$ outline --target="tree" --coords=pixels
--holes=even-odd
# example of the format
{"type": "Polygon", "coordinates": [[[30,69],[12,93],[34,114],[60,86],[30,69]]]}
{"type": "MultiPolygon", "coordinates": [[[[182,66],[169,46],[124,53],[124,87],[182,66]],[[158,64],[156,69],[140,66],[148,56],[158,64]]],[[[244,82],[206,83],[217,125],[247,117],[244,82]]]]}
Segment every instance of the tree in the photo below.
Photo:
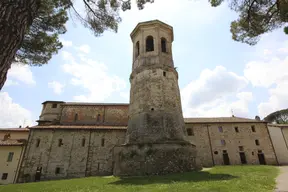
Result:
{"type": "MultiPolygon", "coordinates": [[[[48,63],[54,53],[55,55],[62,46],[58,36],[66,32],[65,24],[68,20],[68,12],[71,13],[79,19],[83,25],[91,30],[97,36],[101,35],[104,31],[109,30],[117,32],[118,26],[122,19],[119,16],[119,12],[122,8],[123,11],[131,9],[131,2],[122,0],[82,0],[84,4],[86,17],[82,17],[78,12],[71,0],[0,0],[0,92],[7,78],[7,73],[13,62],[19,62],[34,66],[40,66],[48,63]]],[[[143,9],[146,2],[153,2],[153,0],[137,0],[137,5],[139,9],[143,9]]]]}
{"type": "MultiPolygon", "coordinates": [[[[270,32],[278,28],[283,27],[288,20],[288,0],[229,0],[229,7],[233,10],[239,13],[239,19],[231,23],[230,31],[231,31],[233,40],[249,44],[250,45],[254,45],[258,42],[260,35],[265,33],[270,32]]],[[[225,1],[223,0],[209,0],[212,6],[216,7],[225,1]]],[[[284,32],[288,35],[288,27],[284,27],[284,32]]]]}
{"type": "Polygon", "coordinates": [[[264,118],[264,120],[270,123],[283,124],[288,124],[288,109],[284,109],[282,110],[276,111],[270,114],[264,118]]]}

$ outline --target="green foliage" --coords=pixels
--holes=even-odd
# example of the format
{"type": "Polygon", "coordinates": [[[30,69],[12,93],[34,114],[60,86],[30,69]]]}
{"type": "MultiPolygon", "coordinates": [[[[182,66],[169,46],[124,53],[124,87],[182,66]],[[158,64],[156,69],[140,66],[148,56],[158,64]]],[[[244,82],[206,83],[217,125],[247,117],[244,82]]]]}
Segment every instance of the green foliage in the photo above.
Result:
{"type": "MultiPolygon", "coordinates": [[[[258,0],[260,1],[254,0],[229,0],[229,7],[233,10],[239,13],[239,18],[231,23],[231,27],[230,30],[232,34],[232,38],[233,40],[249,44],[250,45],[254,45],[258,42],[260,35],[274,30],[283,26],[288,20],[288,0],[258,0]]],[[[209,0],[212,6],[218,6],[225,0],[209,0]]]]}
{"type": "Polygon", "coordinates": [[[281,109],[283,110],[276,111],[270,114],[264,118],[264,120],[270,123],[283,124],[288,124],[288,109],[281,109]]]}
{"type": "MultiPolygon", "coordinates": [[[[65,24],[68,20],[68,11],[77,17],[82,24],[93,32],[95,36],[100,36],[105,30],[110,30],[117,32],[119,23],[121,22],[121,18],[119,16],[119,11],[121,10],[125,11],[131,9],[131,0],[124,1],[122,0],[82,0],[85,8],[85,16],[81,16],[71,0],[39,0],[39,6],[36,17],[27,31],[21,46],[17,52],[15,59],[16,62],[21,62],[26,64],[40,66],[48,63],[54,53],[55,55],[62,46],[58,36],[66,32],[65,24]]],[[[143,9],[145,3],[154,1],[150,0],[137,0],[137,5],[139,9],[143,9]]]]}
{"type": "Polygon", "coordinates": [[[208,170],[197,172],[190,172],[186,173],[172,174],[161,176],[131,177],[124,177],[122,178],[110,176],[102,177],[88,177],[77,179],[73,179],[50,181],[46,181],[30,183],[7,185],[0,186],[0,192],[53,192],[57,191],[66,192],[131,192],[139,191],[144,192],[148,191],[151,192],[182,192],[186,191],[197,192],[210,192],[214,191],[229,192],[270,192],[275,190],[275,178],[279,172],[277,167],[271,166],[248,166],[218,166],[208,170]]]}

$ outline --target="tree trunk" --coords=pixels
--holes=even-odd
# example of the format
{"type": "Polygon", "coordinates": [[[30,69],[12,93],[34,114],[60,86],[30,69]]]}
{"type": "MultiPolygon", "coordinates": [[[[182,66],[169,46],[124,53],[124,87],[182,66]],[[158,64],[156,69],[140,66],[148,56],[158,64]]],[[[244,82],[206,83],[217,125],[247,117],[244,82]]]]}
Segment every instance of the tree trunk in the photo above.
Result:
{"type": "Polygon", "coordinates": [[[0,92],[7,78],[7,73],[10,68],[13,61],[15,57],[17,51],[20,47],[27,29],[32,24],[33,20],[36,16],[37,11],[40,0],[0,0],[0,92]]]}

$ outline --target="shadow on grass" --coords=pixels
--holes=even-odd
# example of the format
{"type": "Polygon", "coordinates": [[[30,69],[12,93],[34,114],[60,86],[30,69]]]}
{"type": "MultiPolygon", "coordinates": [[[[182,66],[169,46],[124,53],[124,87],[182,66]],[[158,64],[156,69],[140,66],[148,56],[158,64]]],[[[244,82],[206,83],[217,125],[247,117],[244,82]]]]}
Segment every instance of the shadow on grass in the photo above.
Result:
{"type": "Polygon", "coordinates": [[[198,172],[190,172],[178,174],[172,174],[160,176],[153,176],[133,177],[121,177],[119,181],[112,182],[108,184],[121,185],[141,185],[152,184],[156,183],[167,184],[175,182],[193,182],[210,181],[214,181],[229,180],[234,179],[239,177],[227,174],[212,174],[208,172],[204,171],[200,171],[198,172]]]}

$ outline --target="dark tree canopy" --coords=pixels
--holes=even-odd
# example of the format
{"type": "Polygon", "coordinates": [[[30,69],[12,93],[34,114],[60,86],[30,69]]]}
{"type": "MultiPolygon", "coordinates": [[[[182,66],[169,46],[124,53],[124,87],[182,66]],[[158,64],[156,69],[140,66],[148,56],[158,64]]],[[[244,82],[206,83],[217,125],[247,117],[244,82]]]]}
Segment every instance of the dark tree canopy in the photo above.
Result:
{"type": "MultiPolygon", "coordinates": [[[[258,42],[260,35],[265,33],[270,32],[278,28],[283,27],[288,20],[288,0],[227,0],[230,8],[238,13],[239,13],[239,18],[231,23],[230,31],[231,31],[233,40],[249,44],[250,45],[254,45],[258,42]]],[[[209,0],[212,6],[219,6],[225,0],[209,0]]],[[[288,29],[286,26],[283,31],[288,35],[288,29]]]]}
{"type": "Polygon", "coordinates": [[[264,118],[264,120],[270,123],[283,124],[288,124],[288,109],[281,109],[283,110],[276,111],[270,114],[264,118]]]}

